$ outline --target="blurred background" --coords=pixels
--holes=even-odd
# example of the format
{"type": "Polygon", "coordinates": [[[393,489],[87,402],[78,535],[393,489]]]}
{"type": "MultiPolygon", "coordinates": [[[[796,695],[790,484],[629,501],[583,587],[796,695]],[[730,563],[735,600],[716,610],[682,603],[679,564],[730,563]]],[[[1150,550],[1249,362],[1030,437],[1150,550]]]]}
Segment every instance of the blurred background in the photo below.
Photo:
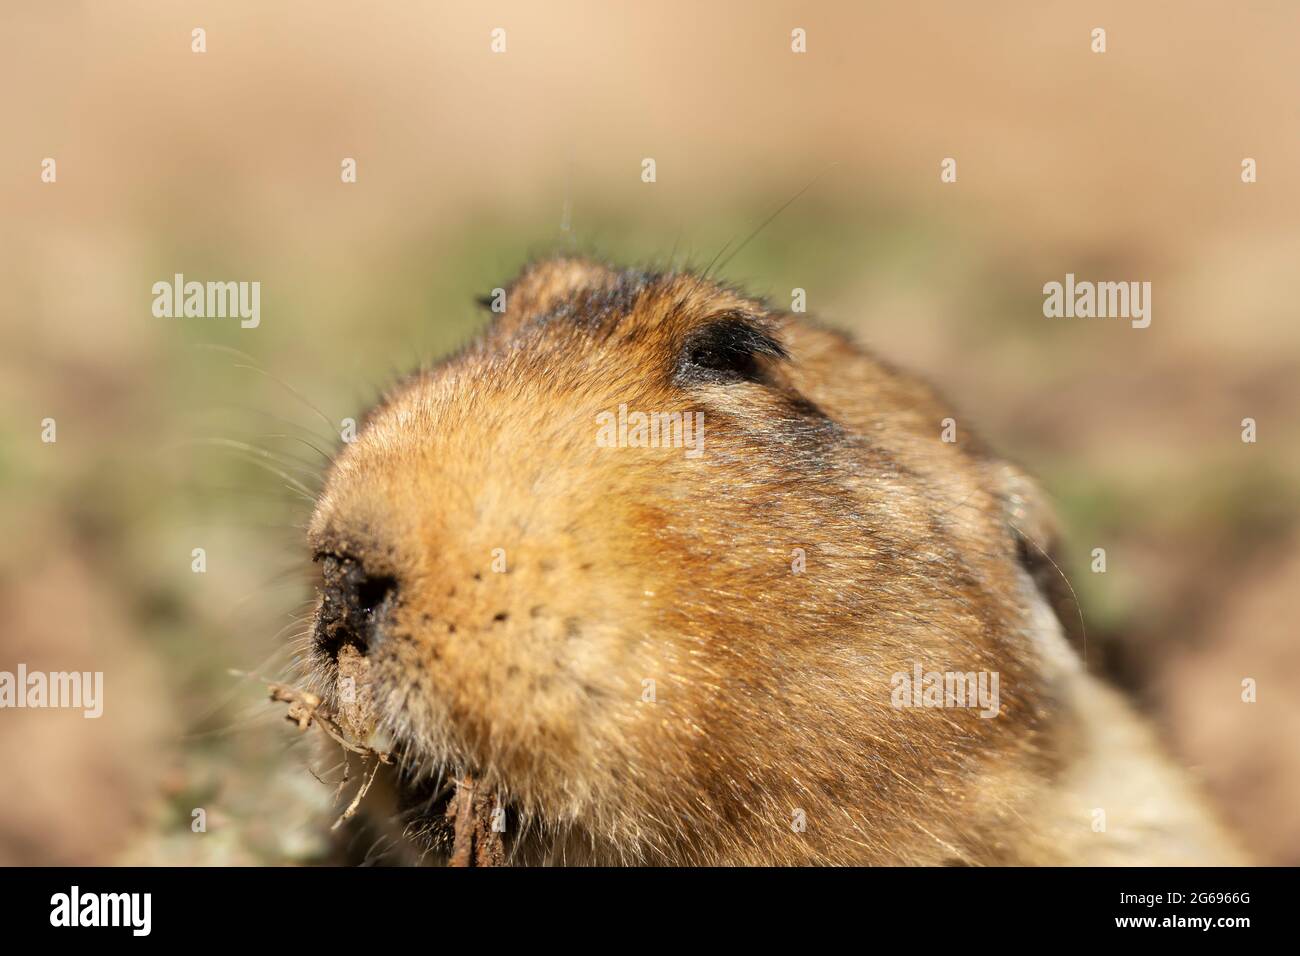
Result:
{"type": "Polygon", "coordinates": [[[559,251],[591,252],[622,264],[704,263],[817,178],[811,187],[725,266],[724,276],[786,308],[793,287],[807,289],[809,311],[936,382],[991,444],[1038,475],[1059,506],[1067,544],[1064,566],[1082,599],[1092,666],[1129,691],[1260,861],[1300,864],[1300,657],[1294,605],[1300,579],[1297,269],[1300,253],[1300,8],[1291,3],[730,3],[43,3],[14,0],[0,7],[0,669],[105,671],[105,716],[87,721],[76,711],[0,710],[0,863],[306,863],[334,859],[332,790],[306,771],[309,753],[257,682],[229,670],[276,675],[290,662],[310,596],[300,527],[342,418],[358,415],[393,376],[462,344],[486,319],[473,300],[506,281],[528,257],[559,251]],[[1070,272],[1082,279],[1152,281],[1153,323],[1044,319],[1042,286],[1070,272]],[[151,286],[173,277],[261,282],[261,321],[155,318],[151,286]],[[1092,548],[1107,549],[1107,573],[1089,571],[1092,548]],[[943,158],[957,159],[958,182],[940,183],[943,158]],[[193,807],[206,808],[208,833],[191,833],[193,807]],[[1244,417],[1258,420],[1258,443],[1240,441],[1244,417]],[[1258,703],[1240,702],[1245,677],[1258,681],[1258,703]],[[1258,161],[1258,183],[1241,182],[1243,158],[1258,161]],[[1107,53],[1091,52],[1093,28],[1107,29],[1107,53]],[[807,53],[791,52],[792,29],[806,29],[807,53]],[[644,157],[656,159],[657,182],[641,182],[644,157]],[[40,441],[44,418],[57,421],[57,442],[40,441]],[[57,182],[41,182],[43,159],[56,159],[57,182]],[[357,182],[341,182],[343,159],[356,159],[357,182]],[[206,53],[191,52],[195,27],[206,30],[206,53]],[[506,52],[489,49],[496,27],[505,28],[506,52]],[[207,572],[190,570],[202,546],[207,572]]]}

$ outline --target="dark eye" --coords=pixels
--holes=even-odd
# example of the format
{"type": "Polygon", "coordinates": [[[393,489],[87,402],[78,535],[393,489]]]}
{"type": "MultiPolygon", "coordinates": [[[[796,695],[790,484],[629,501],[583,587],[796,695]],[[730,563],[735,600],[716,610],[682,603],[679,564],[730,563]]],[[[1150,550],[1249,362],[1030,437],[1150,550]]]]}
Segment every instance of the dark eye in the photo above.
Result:
{"type": "Polygon", "coordinates": [[[762,368],[761,358],[785,359],[785,349],[750,318],[738,313],[717,318],[692,334],[684,345],[678,364],[677,373],[679,379],[688,382],[756,381],[761,378],[762,368]]]}

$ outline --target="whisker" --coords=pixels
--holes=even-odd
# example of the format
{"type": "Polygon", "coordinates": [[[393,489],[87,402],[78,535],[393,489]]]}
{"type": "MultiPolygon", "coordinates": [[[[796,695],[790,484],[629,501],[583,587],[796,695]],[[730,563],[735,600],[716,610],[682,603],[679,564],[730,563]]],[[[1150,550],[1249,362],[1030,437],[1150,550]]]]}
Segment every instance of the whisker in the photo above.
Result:
{"type": "Polygon", "coordinates": [[[317,467],[305,464],[300,460],[242,440],[215,436],[186,439],[183,443],[236,449],[260,459],[267,460],[285,467],[289,467],[317,479],[321,473],[317,467]]]}
{"type": "Polygon", "coordinates": [[[270,433],[259,436],[268,439],[285,439],[299,442],[317,453],[327,464],[333,462],[333,457],[316,445],[299,436],[281,433],[270,433]]]}
{"type": "Polygon", "coordinates": [[[193,720],[192,726],[200,726],[233,702],[244,689],[242,685],[257,675],[257,673],[267,668],[280,656],[285,653],[285,648],[277,647],[259,664],[248,672],[229,672],[239,674],[240,679],[230,691],[220,698],[210,707],[193,720]]]}
{"type": "Polygon", "coordinates": [[[320,409],[297,390],[279,377],[255,364],[257,359],[247,353],[233,347],[209,343],[201,343],[190,347],[223,352],[233,355],[243,361],[232,366],[238,369],[246,369],[264,376],[279,385],[303,405],[317,415],[332,433],[335,425],[320,409]]]}
{"type": "Polygon", "coordinates": [[[214,447],[224,447],[243,453],[251,464],[257,465],[281,478],[308,500],[314,503],[316,496],[310,488],[271,462],[282,464],[273,454],[256,446],[230,439],[212,438],[187,440],[180,445],[206,445],[214,447]]]}
{"type": "Polygon", "coordinates": [[[1076,591],[1066,575],[1046,549],[1033,538],[1012,523],[1007,522],[1020,537],[1032,544],[1052,566],[1069,589],[1078,614],[1081,632],[1082,654],[1085,666],[1087,665],[1087,638],[1082,606],[1076,591]]]}
{"type": "Polygon", "coordinates": [[[248,718],[206,731],[198,731],[182,735],[180,739],[182,743],[227,736],[254,729],[259,725],[264,725],[268,723],[268,718],[274,719],[277,715],[274,709],[267,708],[248,718]]]}
{"type": "Polygon", "coordinates": [[[332,431],[322,434],[301,423],[269,411],[251,406],[234,403],[216,403],[200,411],[225,412],[236,412],[248,415],[255,415],[272,420],[280,424],[300,431],[311,437],[328,445],[338,440],[337,432],[332,431]]]}
{"type": "Polygon", "coordinates": [[[703,273],[704,278],[709,278],[713,271],[715,263],[720,271],[772,222],[783,212],[807,192],[828,172],[839,163],[833,162],[818,173],[804,186],[789,199],[777,208],[758,225],[726,258],[719,262],[719,258],[730,244],[731,240],[720,250],[703,273]]]}

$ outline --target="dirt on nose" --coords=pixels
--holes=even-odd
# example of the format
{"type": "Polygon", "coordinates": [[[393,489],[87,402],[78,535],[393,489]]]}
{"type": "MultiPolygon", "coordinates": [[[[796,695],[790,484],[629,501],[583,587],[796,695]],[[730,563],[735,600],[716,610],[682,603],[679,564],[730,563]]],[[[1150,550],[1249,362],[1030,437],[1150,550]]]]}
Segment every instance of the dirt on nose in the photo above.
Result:
{"type": "Polygon", "coordinates": [[[344,730],[354,739],[368,742],[375,725],[374,696],[372,685],[369,660],[361,651],[351,644],[344,644],[338,654],[337,692],[339,721],[344,730]]]}

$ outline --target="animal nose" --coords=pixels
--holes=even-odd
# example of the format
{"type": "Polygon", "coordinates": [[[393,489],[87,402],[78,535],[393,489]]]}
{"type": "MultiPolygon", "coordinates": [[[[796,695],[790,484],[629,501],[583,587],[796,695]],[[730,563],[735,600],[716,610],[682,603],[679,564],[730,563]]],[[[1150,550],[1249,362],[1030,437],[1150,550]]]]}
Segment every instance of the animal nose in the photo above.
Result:
{"type": "Polygon", "coordinates": [[[351,644],[365,655],[378,638],[382,619],[391,606],[396,595],[397,583],[393,576],[369,574],[358,560],[348,556],[326,555],[322,560],[323,572],[315,632],[315,640],[318,648],[336,661],[343,644],[351,644]]]}

